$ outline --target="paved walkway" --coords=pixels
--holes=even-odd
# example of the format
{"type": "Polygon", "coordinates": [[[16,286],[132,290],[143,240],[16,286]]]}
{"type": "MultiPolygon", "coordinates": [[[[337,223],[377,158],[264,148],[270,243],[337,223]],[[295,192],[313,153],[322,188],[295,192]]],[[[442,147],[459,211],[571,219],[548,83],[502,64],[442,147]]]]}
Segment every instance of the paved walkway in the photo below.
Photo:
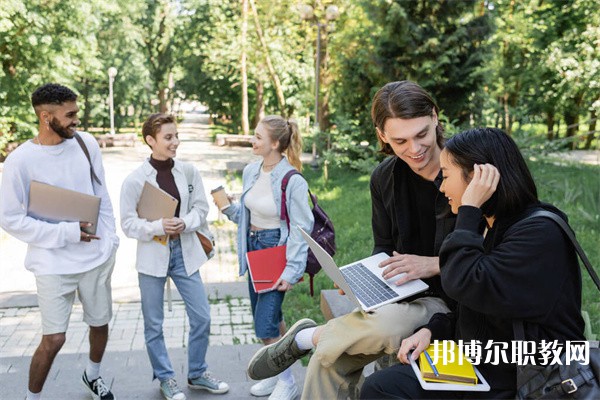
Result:
{"type": "MultiPolygon", "coordinates": [[[[211,305],[211,335],[207,360],[214,375],[227,381],[232,388],[228,394],[219,396],[185,390],[189,398],[207,398],[236,399],[250,398],[249,387],[254,383],[245,375],[245,367],[250,357],[260,346],[253,332],[252,321],[245,280],[239,277],[235,244],[235,225],[219,215],[215,207],[211,207],[209,217],[216,240],[217,255],[201,267],[201,276],[207,289],[211,305]]],[[[35,278],[22,266],[27,246],[0,229],[0,350],[0,399],[22,399],[26,388],[30,358],[41,339],[41,321],[35,293],[35,278]]],[[[113,278],[114,315],[110,325],[110,338],[102,368],[102,374],[119,399],[161,399],[157,383],[151,383],[152,374],[145,349],[137,275],[134,267],[136,242],[125,237],[118,226],[121,243],[119,248],[113,278]]],[[[255,158],[249,148],[218,147],[211,144],[206,115],[188,114],[179,127],[181,144],[178,150],[178,158],[193,163],[201,171],[208,200],[210,190],[223,183],[231,194],[239,193],[241,182],[233,180],[227,171],[241,168],[255,158]]],[[[89,346],[87,339],[88,329],[83,320],[81,305],[75,303],[65,345],[57,357],[44,388],[43,399],[89,399],[84,389],[78,382],[86,363],[89,346]]],[[[151,153],[144,143],[140,143],[134,147],[116,147],[102,149],[108,189],[118,218],[120,182],[151,153]]],[[[179,383],[185,383],[187,367],[187,340],[188,328],[184,306],[173,285],[173,298],[172,311],[165,310],[164,334],[179,383]]],[[[302,368],[298,362],[294,369],[297,380],[301,383],[303,379],[302,368]]]]}

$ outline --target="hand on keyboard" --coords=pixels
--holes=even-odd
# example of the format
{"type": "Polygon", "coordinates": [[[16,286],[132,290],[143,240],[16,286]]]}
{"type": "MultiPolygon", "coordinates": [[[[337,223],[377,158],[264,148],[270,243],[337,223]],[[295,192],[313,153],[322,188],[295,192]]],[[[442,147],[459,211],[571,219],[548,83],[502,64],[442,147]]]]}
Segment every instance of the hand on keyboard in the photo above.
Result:
{"type": "Polygon", "coordinates": [[[379,264],[379,268],[385,268],[382,274],[383,278],[387,280],[401,274],[405,274],[398,279],[394,284],[401,285],[411,280],[431,277],[440,274],[439,257],[427,257],[408,254],[400,254],[394,250],[393,256],[384,261],[379,264]]]}

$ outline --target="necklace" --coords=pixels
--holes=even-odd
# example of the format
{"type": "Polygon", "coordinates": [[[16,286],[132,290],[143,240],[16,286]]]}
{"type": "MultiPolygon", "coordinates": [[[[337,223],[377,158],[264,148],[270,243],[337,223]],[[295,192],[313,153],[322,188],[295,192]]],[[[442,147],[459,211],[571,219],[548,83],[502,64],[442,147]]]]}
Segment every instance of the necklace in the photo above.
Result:
{"type": "Polygon", "coordinates": [[[263,169],[270,168],[271,168],[278,164],[281,160],[280,158],[280,160],[272,164],[265,164],[263,161],[263,169]]]}

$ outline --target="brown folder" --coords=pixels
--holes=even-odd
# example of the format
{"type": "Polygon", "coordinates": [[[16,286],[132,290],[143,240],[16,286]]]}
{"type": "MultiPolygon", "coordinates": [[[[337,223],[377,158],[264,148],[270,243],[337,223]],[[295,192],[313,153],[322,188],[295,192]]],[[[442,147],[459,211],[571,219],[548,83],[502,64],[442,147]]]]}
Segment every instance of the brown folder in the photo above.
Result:
{"type": "MultiPolygon", "coordinates": [[[[146,181],[143,188],[137,207],[138,216],[149,221],[155,221],[164,218],[170,218],[174,217],[178,202],[179,201],[165,191],[157,187],[146,181]]],[[[156,236],[154,239],[162,244],[166,244],[168,236],[156,236]]]]}
{"type": "Polygon", "coordinates": [[[91,222],[92,226],[82,229],[87,233],[95,235],[98,221],[101,198],[97,196],[87,194],[67,189],[36,181],[31,181],[29,193],[29,202],[27,210],[27,214],[34,218],[51,222],[61,222],[65,221],[72,222],[91,222]]]}

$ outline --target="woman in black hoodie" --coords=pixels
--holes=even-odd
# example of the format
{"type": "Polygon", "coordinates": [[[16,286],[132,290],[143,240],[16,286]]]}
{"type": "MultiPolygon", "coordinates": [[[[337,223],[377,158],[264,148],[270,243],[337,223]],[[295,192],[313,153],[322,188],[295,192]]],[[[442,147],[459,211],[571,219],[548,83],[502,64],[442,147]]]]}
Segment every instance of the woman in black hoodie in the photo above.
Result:
{"type": "Polygon", "coordinates": [[[442,285],[447,294],[458,302],[457,312],[449,314],[435,314],[428,324],[403,341],[397,357],[406,365],[410,356],[414,359],[433,341],[449,339],[481,342],[482,352],[478,368],[490,384],[491,392],[456,392],[426,391],[421,388],[410,366],[400,364],[375,373],[366,380],[361,392],[361,398],[514,398],[516,391],[516,364],[512,362],[513,320],[523,320],[526,340],[535,342],[538,351],[542,342],[556,341],[564,350],[566,341],[584,340],[584,324],[581,314],[581,276],[574,249],[570,241],[555,222],[543,217],[525,219],[536,210],[544,209],[554,212],[566,220],[566,216],[553,206],[539,202],[535,184],[524,160],[513,140],[500,129],[478,128],[456,135],[447,142],[440,159],[444,180],[440,189],[446,196],[457,218],[455,230],[445,240],[439,253],[442,285]],[[507,343],[507,360],[499,359],[496,366],[485,359],[494,360],[494,347],[507,343]],[[492,342],[497,343],[486,351],[485,346],[492,342]]]}

